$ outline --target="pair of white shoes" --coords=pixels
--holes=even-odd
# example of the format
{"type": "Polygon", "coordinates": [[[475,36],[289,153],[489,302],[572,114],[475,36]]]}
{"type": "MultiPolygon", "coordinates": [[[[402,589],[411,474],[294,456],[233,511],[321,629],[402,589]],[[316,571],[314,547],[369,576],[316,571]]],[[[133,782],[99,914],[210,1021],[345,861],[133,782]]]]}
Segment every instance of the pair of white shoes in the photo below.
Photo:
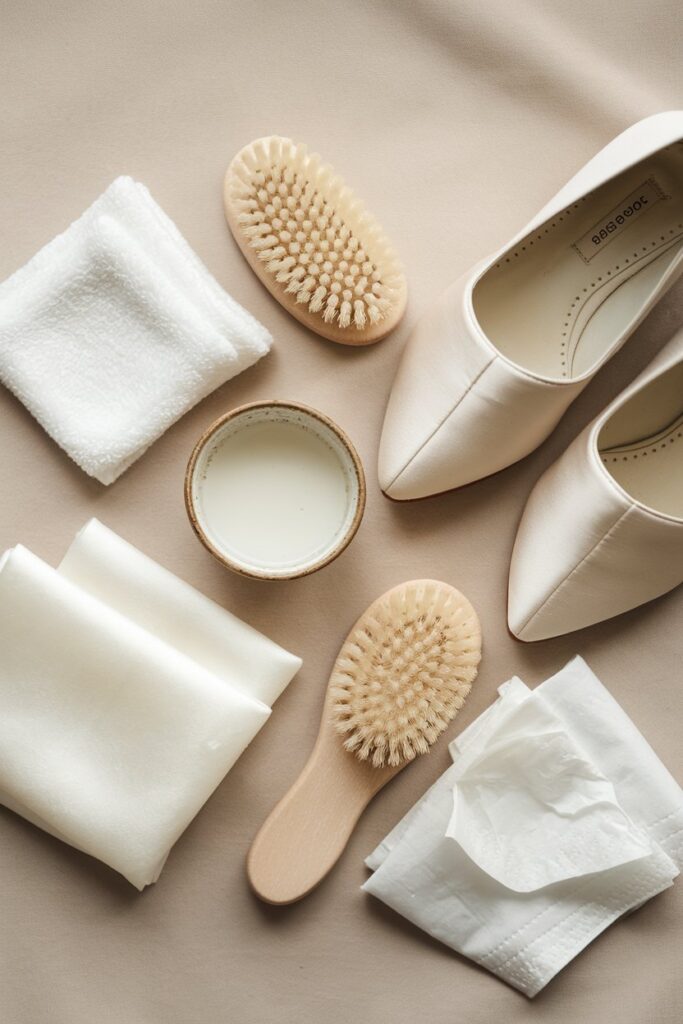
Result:
{"type": "MultiPolygon", "coordinates": [[[[512,242],[457,281],[417,325],[406,346],[389,401],[380,447],[379,478],[384,493],[397,500],[416,499],[461,486],[501,470],[528,454],[548,436],[570,404],[683,271],[683,112],[667,112],[645,119],[622,133],[585,165],[512,242]]],[[[580,436],[541,478],[528,500],[515,542],[510,573],[508,614],[510,630],[521,640],[540,640],[585,627],[651,600],[683,582],[683,329],[647,368],[580,436]]]]}

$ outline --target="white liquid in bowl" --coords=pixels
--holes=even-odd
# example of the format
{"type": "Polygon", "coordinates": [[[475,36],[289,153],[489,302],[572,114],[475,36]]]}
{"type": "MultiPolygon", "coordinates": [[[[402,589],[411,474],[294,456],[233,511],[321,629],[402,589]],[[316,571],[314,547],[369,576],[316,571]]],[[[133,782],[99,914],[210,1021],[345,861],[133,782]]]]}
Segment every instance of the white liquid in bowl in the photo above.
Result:
{"type": "Polygon", "coordinates": [[[212,546],[243,569],[261,575],[286,575],[303,571],[321,561],[341,544],[352,526],[359,499],[359,487],[353,459],[334,431],[308,413],[286,407],[267,406],[246,411],[220,427],[196,464],[193,485],[195,513],[212,546]]]}

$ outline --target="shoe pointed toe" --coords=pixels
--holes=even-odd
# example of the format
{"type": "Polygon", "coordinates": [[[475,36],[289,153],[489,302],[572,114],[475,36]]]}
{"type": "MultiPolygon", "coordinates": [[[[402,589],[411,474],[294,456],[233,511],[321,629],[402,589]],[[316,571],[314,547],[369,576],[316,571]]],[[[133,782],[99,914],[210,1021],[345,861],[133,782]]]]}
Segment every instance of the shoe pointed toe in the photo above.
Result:
{"type": "Polygon", "coordinates": [[[562,595],[561,609],[552,599],[556,587],[551,582],[571,571],[551,559],[546,560],[545,570],[548,575],[537,576],[533,551],[516,547],[514,560],[511,567],[507,614],[509,632],[520,641],[530,643],[549,639],[581,628],[581,606],[573,599],[579,595],[571,592],[571,588],[565,589],[562,595]]]}
{"type": "Polygon", "coordinates": [[[680,460],[683,450],[675,447],[676,424],[682,421],[681,388],[683,381],[683,331],[679,331],[644,372],[593,421],[542,476],[530,494],[519,525],[511,558],[508,599],[508,624],[511,632],[522,641],[536,641],[573,632],[629,611],[679,586],[683,580],[683,490],[680,486],[680,460]]]}
{"type": "Polygon", "coordinates": [[[414,500],[438,494],[467,485],[502,469],[507,463],[498,459],[496,449],[486,444],[486,433],[476,414],[470,407],[477,402],[473,395],[466,406],[456,401],[456,406],[440,424],[431,425],[421,434],[405,421],[399,423],[394,416],[385,425],[380,445],[378,476],[381,489],[387,497],[399,501],[414,500]],[[410,435],[410,445],[403,444],[403,438],[410,435]]]}

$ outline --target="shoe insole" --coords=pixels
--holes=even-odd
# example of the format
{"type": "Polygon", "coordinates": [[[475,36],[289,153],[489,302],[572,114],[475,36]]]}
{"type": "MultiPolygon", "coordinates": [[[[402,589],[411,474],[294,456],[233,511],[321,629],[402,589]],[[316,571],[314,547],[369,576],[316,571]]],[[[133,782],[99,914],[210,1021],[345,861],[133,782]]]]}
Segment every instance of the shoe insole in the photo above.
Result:
{"type": "Polygon", "coordinates": [[[666,271],[683,256],[683,143],[676,143],[632,168],[575,203],[525,237],[513,250],[508,250],[475,286],[473,300],[475,313],[484,332],[503,354],[529,371],[554,379],[573,379],[591,370],[621,339],[648,302],[666,271]]]}
{"type": "Polygon", "coordinates": [[[601,448],[600,453],[603,462],[613,477],[630,496],[655,511],[683,518],[683,411],[675,420],[657,432],[628,444],[607,448],[601,448]]]}

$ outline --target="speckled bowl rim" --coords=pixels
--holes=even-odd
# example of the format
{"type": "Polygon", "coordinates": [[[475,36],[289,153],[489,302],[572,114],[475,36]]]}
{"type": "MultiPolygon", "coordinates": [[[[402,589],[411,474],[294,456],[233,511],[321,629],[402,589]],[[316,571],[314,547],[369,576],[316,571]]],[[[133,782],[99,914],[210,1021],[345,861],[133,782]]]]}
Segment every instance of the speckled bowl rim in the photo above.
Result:
{"type": "Polygon", "coordinates": [[[270,581],[284,581],[308,576],[336,560],[352,541],[357,532],[364,513],[366,502],[366,484],[363,466],[357,451],[347,434],[330,418],[318,410],[298,402],[282,400],[263,400],[241,405],[221,416],[210,424],[197,441],[189,458],[184,479],[184,495],[186,511],[194,532],[204,546],[222,565],[244,577],[270,581]],[[213,544],[203,529],[196,512],[193,491],[194,474],[200,457],[218,432],[227,423],[257,409],[284,409],[310,416],[332,431],[349,454],[356,477],[358,495],[354,515],[345,534],[334,548],[316,562],[300,570],[276,574],[248,569],[242,563],[236,562],[213,544]]]}

